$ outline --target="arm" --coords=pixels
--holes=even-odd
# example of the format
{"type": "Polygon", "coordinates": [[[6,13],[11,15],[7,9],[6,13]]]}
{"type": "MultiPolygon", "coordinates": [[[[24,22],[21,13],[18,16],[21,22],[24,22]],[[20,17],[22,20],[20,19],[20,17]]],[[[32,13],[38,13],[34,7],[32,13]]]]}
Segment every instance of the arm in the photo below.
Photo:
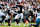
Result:
{"type": "Polygon", "coordinates": [[[34,17],[34,24],[36,21],[36,16],[34,14],[33,19],[34,17]]]}
{"type": "Polygon", "coordinates": [[[28,19],[31,23],[31,19],[30,18],[32,17],[28,15],[28,19]]]}
{"type": "Polygon", "coordinates": [[[12,20],[13,14],[11,12],[11,22],[12,20]]]}

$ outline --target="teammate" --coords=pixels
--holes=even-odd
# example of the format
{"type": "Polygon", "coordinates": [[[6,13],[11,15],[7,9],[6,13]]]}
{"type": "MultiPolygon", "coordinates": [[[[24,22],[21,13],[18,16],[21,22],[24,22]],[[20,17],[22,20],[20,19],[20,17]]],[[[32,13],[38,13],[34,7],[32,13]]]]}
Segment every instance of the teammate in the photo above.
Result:
{"type": "Polygon", "coordinates": [[[39,27],[40,25],[40,16],[39,9],[37,9],[36,18],[36,26],[34,27],[39,27]]]}
{"type": "Polygon", "coordinates": [[[15,20],[17,24],[14,26],[20,26],[19,21],[20,23],[20,16],[18,12],[18,8],[15,8],[15,11],[13,13],[13,17],[15,17],[14,22],[15,20]]]}
{"type": "MultiPolygon", "coordinates": [[[[36,21],[36,16],[34,15],[32,10],[29,11],[28,20],[30,21],[29,24],[31,21],[31,19],[29,18],[33,17],[34,19],[34,24],[36,21]]],[[[31,23],[30,27],[32,25],[31,23]]]]}
{"type": "Polygon", "coordinates": [[[19,8],[18,12],[20,16],[22,21],[23,21],[25,27],[25,25],[24,21],[25,23],[23,16],[24,11],[23,6],[24,5],[17,5],[18,9],[19,8]]]}
{"type": "Polygon", "coordinates": [[[7,8],[6,12],[5,10],[6,20],[8,21],[8,25],[9,27],[12,20],[12,15],[13,17],[11,10],[12,9],[7,8]]]}
{"type": "Polygon", "coordinates": [[[3,14],[2,9],[0,9],[0,14],[1,24],[2,26],[2,21],[5,27],[5,21],[4,21],[6,17],[4,13],[3,14]]]}
{"type": "Polygon", "coordinates": [[[16,5],[17,7],[15,12],[17,13],[14,13],[13,17],[14,15],[15,17],[15,21],[18,23],[15,25],[20,26],[19,21],[20,23],[20,19],[24,20],[23,19],[23,15],[22,10],[23,6],[19,5],[16,5]],[[20,17],[21,17],[21,18],[20,18],[20,17]]]}

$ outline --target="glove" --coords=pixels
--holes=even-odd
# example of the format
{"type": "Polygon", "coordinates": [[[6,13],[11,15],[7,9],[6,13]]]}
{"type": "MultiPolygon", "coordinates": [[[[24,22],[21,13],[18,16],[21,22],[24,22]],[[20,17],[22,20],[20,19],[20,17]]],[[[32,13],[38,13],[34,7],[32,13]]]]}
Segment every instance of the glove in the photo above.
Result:
{"type": "Polygon", "coordinates": [[[11,24],[11,21],[10,22],[11,24]]]}
{"type": "Polygon", "coordinates": [[[29,18],[28,19],[31,23],[31,19],[29,18]]]}

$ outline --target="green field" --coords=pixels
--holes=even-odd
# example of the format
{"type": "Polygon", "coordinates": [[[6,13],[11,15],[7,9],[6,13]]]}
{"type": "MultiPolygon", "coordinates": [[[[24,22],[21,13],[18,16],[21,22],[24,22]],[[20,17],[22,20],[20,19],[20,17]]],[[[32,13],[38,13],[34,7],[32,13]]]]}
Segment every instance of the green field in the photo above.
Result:
{"type": "MultiPolygon", "coordinates": [[[[29,24],[25,23],[26,26],[23,26],[23,23],[20,23],[20,26],[14,26],[17,24],[15,23],[11,23],[11,26],[7,26],[8,25],[8,23],[4,23],[7,25],[5,26],[1,25],[3,26],[0,26],[0,27],[30,27],[26,25],[28,25],[29,24]]],[[[33,27],[35,26],[30,26],[33,27]]],[[[31,23],[30,22],[30,24],[31,24],[31,23]]]]}
{"type": "MultiPolygon", "coordinates": [[[[30,27],[28,26],[0,26],[1,27],[30,27]]],[[[33,27],[35,26],[30,26],[33,27]]]]}

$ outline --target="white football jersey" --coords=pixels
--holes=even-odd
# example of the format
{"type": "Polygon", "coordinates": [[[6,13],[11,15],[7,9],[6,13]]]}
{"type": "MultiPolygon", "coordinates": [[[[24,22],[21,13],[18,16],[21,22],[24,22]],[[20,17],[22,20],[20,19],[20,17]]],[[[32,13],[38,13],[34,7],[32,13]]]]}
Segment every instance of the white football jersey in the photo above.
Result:
{"type": "Polygon", "coordinates": [[[4,15],[5,15],[1,10],[0,13],[0,17],[4,15]]]}
{"type": "Polygon", "coordinates": [[[19,19],[20,17],[20,15],[18,13],[15,17],[15,19],[19,19]]]}
{"type": "Polygon", "coordinates": [[[36,19],[39,19],[40,17],[40,13],[37,13],[37,15],[36,19]]]}

